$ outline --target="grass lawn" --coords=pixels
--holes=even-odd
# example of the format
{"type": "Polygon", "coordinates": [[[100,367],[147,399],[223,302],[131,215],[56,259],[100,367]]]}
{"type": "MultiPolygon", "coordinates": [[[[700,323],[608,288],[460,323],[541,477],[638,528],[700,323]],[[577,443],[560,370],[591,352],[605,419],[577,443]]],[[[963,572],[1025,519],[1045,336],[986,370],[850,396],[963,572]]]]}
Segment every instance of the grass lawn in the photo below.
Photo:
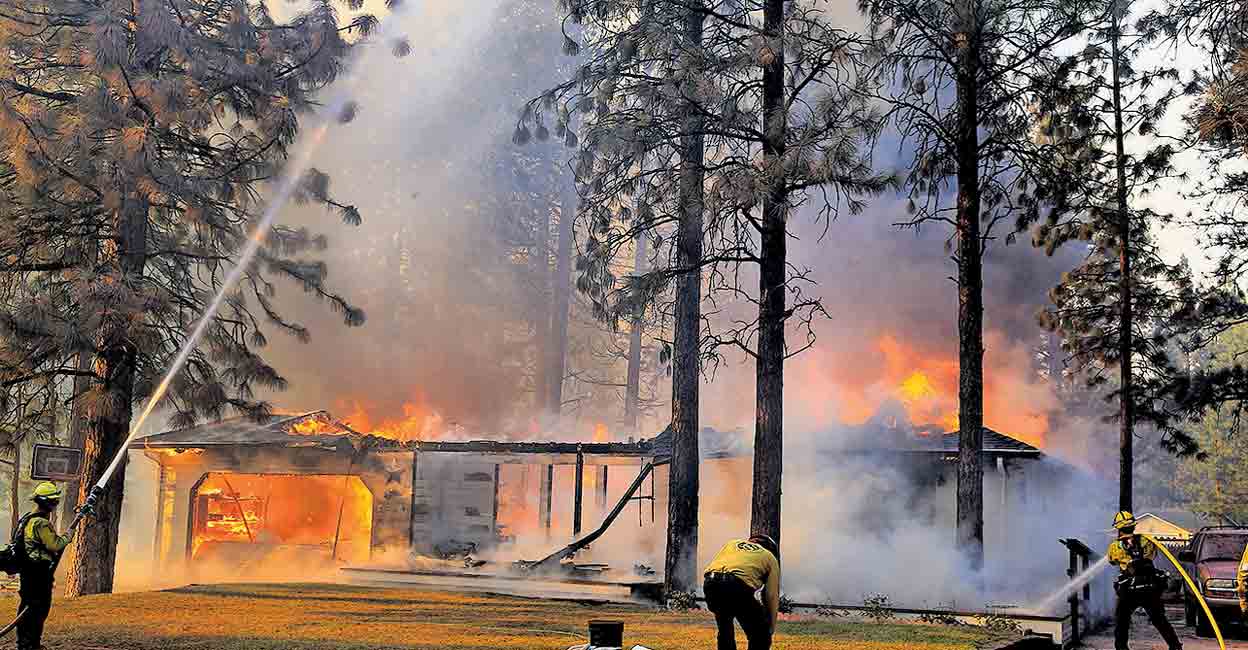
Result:
{"type": "MultiPolygon", "coordinates": [[[[333,650],[434,648],[448,650],[561,650],[584,641],[587,619],[609,617],[625,621],[625,647],[640,643],[656,650],[714,649],[713,621],[706,612],[668,613],[642,607],[592,604],[467,593],[318,584],[190,586],[169,591],[126,593],[55,602],[43,643],[51,650],[277,650],[333,650]]],[[[971,649],[986,637],[975,628],[795,619],[781,621],[775,647],[798,650],[848,649],[863,650],[971,649]]],[[[0,597],[0,606],[12,612],[15,606],[13,597],[0,597]]],[[[739,646],[744,650],[744,638],[738,633],[739,646]]]]}

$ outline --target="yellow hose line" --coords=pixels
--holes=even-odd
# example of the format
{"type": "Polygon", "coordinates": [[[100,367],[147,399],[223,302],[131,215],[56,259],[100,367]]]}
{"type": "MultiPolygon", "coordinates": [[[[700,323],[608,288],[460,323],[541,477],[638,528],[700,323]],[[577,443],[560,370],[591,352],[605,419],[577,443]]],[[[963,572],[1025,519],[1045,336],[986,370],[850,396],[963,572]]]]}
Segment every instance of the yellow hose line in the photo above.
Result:
{"type": "Polygon", "coordinates": [[[1226,650],[1226,648],[1223,637],[1210,609],[1197,586],[1192,579],[1183,568],[1181,564],[1171,553],[1167,548],[1152,537],[1146,534],[1139,534],[1145,539],[1153,543],[1171,562],[1184,578],[1188,586],[1200,604],[1207,617],[1214,631],[1221,650],[1226,650]]]}

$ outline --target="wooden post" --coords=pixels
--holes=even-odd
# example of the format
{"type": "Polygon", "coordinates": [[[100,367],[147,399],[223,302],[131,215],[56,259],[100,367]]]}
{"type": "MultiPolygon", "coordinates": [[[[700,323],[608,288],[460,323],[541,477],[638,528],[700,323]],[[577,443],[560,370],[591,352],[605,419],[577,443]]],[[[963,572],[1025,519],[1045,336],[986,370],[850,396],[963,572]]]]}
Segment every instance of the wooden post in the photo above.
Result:
{"type": "Polygon", "coordinates": [[[408,529],[409,539],[409,548],[415,548],[417,542],[415,530],[416,516],[416,502],[418,487],[418,474],[419,466],[418,464],[419,452],[414,450],[412,454],[411,473],[411,491],[409,503],[409,525],[408,529]]]}
{"type": "Polygon", "coordinates": [[[164,521],[165,505],[168,498],[166,494],[168,469],[162,464],[158,464],[157,504],[156,509],[156,518],[154,530],[153,559],[153,567],[159,570],[162,562],[162,542],[164,531],[164,521]]]}
{"type": "Polygon", "coordinates": [[[549,534],[551,526],[551,514],[553,483],[553,465],[544,465],[540,481],[539,496],[539,519],[542,528],[549,534]]]}
{"type": "Polygon", "coordinates": [[[496,463],[494,467],[493,492],[493,501],[491,531],[492,535],[497,536],[498,532],[499,497],[500,475],[500,465],[496,463]]]}
{"type": "MultiPolygon", "coordinates": [[[[1071,612],[1072,634],[1071,643],[1075,646],[1079,645],[1080,637],[1080,623],[1079,619],[1080,613],[1080,593],[1077,591],[1070,596],[1069,601],[1071,612]]],[[[1071,548],[1070,550],[1068,576],[1073,578],[1079,575],[1078,570],[1078,557],[1075,549],[1071,548]]]]}
{"type": "Polygon", "coordinates": [[[606,507],[608,499],[608,465],[602,465],[599,469],[596,487],[596,504],[600,510],[606,507]]]}
{"type": "Polygon", "coordinates": [[[580,446],[578,444],[576,456],[574,486],[573,535],[577,535],[581,532],[582,520],[583,492],[584,456],[580,446]]]}

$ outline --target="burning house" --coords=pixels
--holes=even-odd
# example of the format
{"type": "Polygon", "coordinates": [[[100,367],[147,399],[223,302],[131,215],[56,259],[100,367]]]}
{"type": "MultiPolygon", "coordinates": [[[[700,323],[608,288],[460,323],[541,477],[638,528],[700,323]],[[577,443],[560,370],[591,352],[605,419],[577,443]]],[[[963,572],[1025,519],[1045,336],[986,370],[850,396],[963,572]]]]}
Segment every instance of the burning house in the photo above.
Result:
{"type": "MultiPolygon", "coordinates": [[[[158,571],[188,569],[191,576],[203,565],[234,574],[274,557],[306,567],[407,558],[411,553],[433,557],[484,549],[509,540],[517,528],[551,531],[557,477],[575,471],[572,500],[572,534],[580,533],[586,512],[605,508],[611,467],[628,478],[657,461],[654,442],[605,443],[463,441],[407,442],[357,432],[323,411],[294,416],[276,416],[261,424],[240,418],[157,434],[136,440],[131,450],[155,462],[158,480],[154,548],[158,571]]],[[[635,488],[628,496],[631,500],[644,499],[635,488]]]]}
{"type": "MultiPolygon", "coordinates": [[[[157,571],[197,579],[262,575],[267,565],[333,569],[345,565],[405,572],[453,567],[474,569],[473,559],[492,559],[496,575],[519,564],[555,566],[596,540],[575,562],[614,584],[637,579],[634,563],[662,566],[670,431],[636,442],[407,441],[361,433],[323,411],[275,418],[262,423],[235,419],[139,438],[131,451],[153,461],[159,484],[153,545],[157,571]]],[[[900,553],[923,548],[931,565],[956,564],[953,533],[957,435],[880,418],[849,432],[814,437],[813,447],[792,446],[786,464],[787,518],[799,514],[786,540],[815,534],[820,545],[802,544],[787,555],[786,588],[798,597],[859,599],[866,585],[906,603],[906,583],[894,588],[887,581],[907,574],[878,570],[900,553]]],[[[1049,587],[1036,576],[1061,577],[1067,551],[1056,538],[1083,534],[1052,523],[1073,524],[1068,507],[1079,471],[1008,435],[985,429],[985,537],[989,585],[994,593],[1021,594],[1049,587]]],[[[717,538],[740,535],[748,527],[751,465],[749,435],[705,429],[701,434],[703,554],[713,552],[717,538]]],[[[939,574],[932,581],[957,585],[954,574],[939,574]]]]}

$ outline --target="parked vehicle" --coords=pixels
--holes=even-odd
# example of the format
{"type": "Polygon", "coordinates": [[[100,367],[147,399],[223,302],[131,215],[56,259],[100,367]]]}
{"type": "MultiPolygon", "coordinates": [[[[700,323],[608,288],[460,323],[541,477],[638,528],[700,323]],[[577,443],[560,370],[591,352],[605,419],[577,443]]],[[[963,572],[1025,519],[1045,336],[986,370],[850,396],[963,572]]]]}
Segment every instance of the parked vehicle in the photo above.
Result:
{"type": "MultiPolygon", "coordinates": [[[[1237,571],[1240,560],[1248,543],[1248,527],[1228,526],[1203,527],[1194,534],[1187,549],[1180,552],[1178,557],[1197,586],[1219,624],[1237,620],[1241,617],[1237,588],[1237,571]]],[[[1189,589],[1184,588],[1184,607],[1186,624],[1195,627],[1198,636],[1212,636],[1213,632],[1207,617],[1189,589]]]]}

